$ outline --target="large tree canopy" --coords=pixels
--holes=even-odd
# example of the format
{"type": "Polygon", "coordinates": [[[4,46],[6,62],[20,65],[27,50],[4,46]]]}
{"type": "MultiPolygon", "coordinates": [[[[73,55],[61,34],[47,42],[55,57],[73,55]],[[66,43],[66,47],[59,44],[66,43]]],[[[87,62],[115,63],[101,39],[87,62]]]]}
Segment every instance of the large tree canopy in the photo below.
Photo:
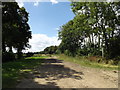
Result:
{"type": "Polygon", "coordinates": [[[3,5],[2,10],[2,28],[3,26],[2,33],[2,44],[3,48],[2,49],[4,50],[2,50],[4,54],[4,52],[12,52],[12,48],[15,48],[17,50],[18,56],[19,58],[21,55],[21,53],[24,48],[25,50],[25,47],[29,47],[29,43],[28,45],[29,40],[31,37],[31,33],[30,28],[28,24],[28,13],[23,6],[21,9],[16,2],[3,2],[2,5],[3,5]],[[7,51],[6,49],[7,46],[10,49],[7,51]]]}

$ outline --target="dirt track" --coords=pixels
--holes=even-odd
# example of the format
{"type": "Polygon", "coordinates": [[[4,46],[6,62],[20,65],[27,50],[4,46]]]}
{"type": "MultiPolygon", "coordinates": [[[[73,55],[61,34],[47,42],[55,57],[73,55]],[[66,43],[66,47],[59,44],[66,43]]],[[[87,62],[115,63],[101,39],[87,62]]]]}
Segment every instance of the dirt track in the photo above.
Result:
{"type": "Polygon", "coordinates": [[[44,63],[38,68],[34,69],[34,72],[31,72],[28,77],[22,80],[17,86],[17,88],[118,88],[118,72],[108,71],[101,69],[97,69],[85,67],[79,65],[74,63],[62,61],[63,60],[51,59],[46,59],[44,63]]]}

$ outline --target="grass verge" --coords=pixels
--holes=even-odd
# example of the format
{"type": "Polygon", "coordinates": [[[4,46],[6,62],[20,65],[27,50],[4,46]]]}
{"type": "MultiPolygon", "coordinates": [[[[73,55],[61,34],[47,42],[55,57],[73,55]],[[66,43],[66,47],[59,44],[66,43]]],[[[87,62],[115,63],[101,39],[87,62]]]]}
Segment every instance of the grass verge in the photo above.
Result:
{"type": "Polygon", "coordinates": [[[73,57],[67,56],[63,54],[59,54],[61,55],[56,55],[58,58],[59,59],[61,60],[73,62],[83,66],[89,67],[102,69],[111,70],[118,70],[118,65],[113,65],[101,63],[99,63],[92,61],[88,60],[87,58],[83,56],[79,57],[73,57]]]}
{"type": "Polygon", "coordinates": [[[3,63],[2,66],[2,87],[5,88],[14,88],[19,81],[26,76],[29,72],[33,71],[33,68],[35,68],[39,66],[40,64],[41,66],[42,60],[43,59],[48,58],[44,56],[42,57],[43,56],[40,57],[28,57],[24,59],[13,61],[15,62],[11,62],[3,63]]]}

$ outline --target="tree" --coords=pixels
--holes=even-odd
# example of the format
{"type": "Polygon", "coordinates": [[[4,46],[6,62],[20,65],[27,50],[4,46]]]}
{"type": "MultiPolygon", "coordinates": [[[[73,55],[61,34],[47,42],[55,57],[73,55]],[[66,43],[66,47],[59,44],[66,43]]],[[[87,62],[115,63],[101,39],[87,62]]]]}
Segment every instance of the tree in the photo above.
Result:
{"type": "Polygon", "coordinates": [[[58,48],[57,46],[49,46],[51,47],[46,47],[42,53],[49,54],[55,54],[58,48]]]}
{"type": "Polygon", "coordinates": [[[74,19],[62,26],[62,28],[59,33],[59,36],[62,41],[60,45],[61,51],[63,52],[66,50],[70,52],[72,54],[77,52],[77,49],[79,52],[77,53],[81,53],[81,49],[83,54],[84,51],[88,56],[88,54],[97,55],[101,55],[101,51],[102,52],[102,56],[107,58],[116,57],[116,55],[119,55],[115,52],[113,53],[114,50],[116,51],[118,49],[115,49],[116,47],[112,47],[115,46],[115,42],[117,47],[118,46],[119,46],[119,36],[120,28],[118,27],[120,22],[120,16],[118,12],[120,9],[120,2],[112,2],[114,3],[108,2],[71,2],[72,10],[73,11],[75,15],[74,19]],[[69,23],[72,22],[72,24],[69,23]],[[73,49],[73,50],[71,49],[72,47],[73,49]],[[115,48],[114,49],[113,51],[112,49],[115,48]],[[114,41],[114,45],[113,44],[114,41]]]}
{"type": "Polygon", "coordinates": [[[3,5],[2,12],[2,19],[3,25],[2,23],[3,27],[2,25],[3,28],[2,33],[3,38],[1,39],[3,39],[2,42],[3,46],[2,50],[3,54],[5,52],[12,52],[12,48],[18,49],[17,50],[18,54],[18,58],[22,57],[21,56],[20,53],[22,53],[22,50],[26,48],[24,47],[29,47],[29,46],[28,42],[31,37],[31,32],[30,30],[29,32],[30,28],[27,22],[28,22],[28,14],[25,9],[26,8],[21,7],[23,8],[19,8],[18,4],[15,2],[3,2],[2,5],[3,5]],[[6,47],[10,48],[9,49],[9,51],[6,50],[6,47]]]}
{"type": "Polygon", "coordinates": [[[18,57],[21,57],[21,54],[22,50],[26,48],[26,47],[30,47],[28,43],[30,38],[31,38],[31,32],[30,30],[29,32],[30,28],[27,22],[28,22],[28,14],[25,9],[26,8],[20,8],[20,9],[19,13],[18,11],[20,19],[22,21],[18,22],[19,27],[18,25],[19,35],[17,35],[18,39],[19,40],[15,40],[16,45],[15,43],[14,48],[16,48],[18,53],[18,57]]]}

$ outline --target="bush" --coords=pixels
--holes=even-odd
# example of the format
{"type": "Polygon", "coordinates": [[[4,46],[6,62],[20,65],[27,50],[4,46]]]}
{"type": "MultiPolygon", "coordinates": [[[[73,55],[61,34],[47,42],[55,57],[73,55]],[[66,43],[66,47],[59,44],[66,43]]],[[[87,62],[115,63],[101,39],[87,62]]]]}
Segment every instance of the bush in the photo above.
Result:
{"type": "Polygon", "coordinates": [[[57,54],[61,54],[61,52],[58,48],[55,53],[57,54]]]}
{"type": "Polygon", "coordinates": [[[69,50],[65,50],[64,53],[65,55],[70,56],[74,56],[69,50]]]}
{"type": "Polygon", "coordinates": [[[120,61],[120,56],[116,56],[118,57],[114,58],[114,65],[118,65],[120,61]]]}
{"type": "Polygon", "coordinates": [[[11,52],[3,52],[2,55],[2,62],[7,62],[16,60],[15,59],[15,54],[11,52]]]}
{"type": "Polygon", "coordinates": [[[82,56],[87,56],[89,51],[87,48],[82,48],[84,49],[78,49],[77,51],[77,55],[82,56]]]}
{"type": "Polygon", "coordinates": [[[27,52],[29,53],[26,53],[26,57],[30,57],[34,55],[35,54],[31,52],[27,52]]]}

